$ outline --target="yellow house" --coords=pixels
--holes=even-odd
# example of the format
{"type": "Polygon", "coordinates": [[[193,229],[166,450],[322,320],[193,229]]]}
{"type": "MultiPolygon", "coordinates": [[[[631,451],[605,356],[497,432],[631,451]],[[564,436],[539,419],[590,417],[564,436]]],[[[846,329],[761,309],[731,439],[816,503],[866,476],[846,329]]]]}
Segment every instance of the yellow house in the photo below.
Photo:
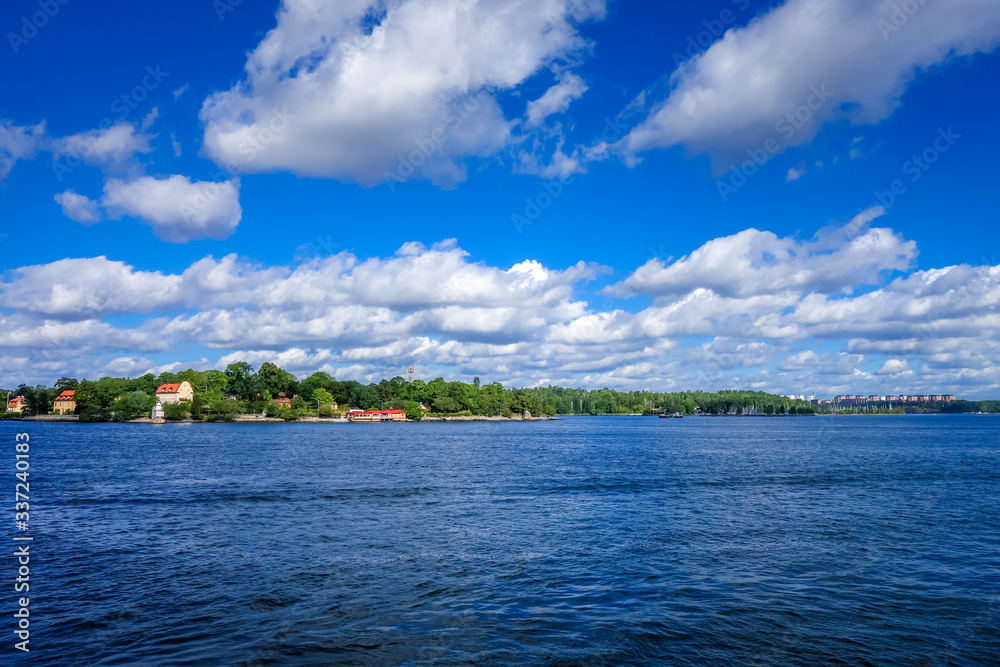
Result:
{"type": "Polygon", "coordinates": [[[74,398],[75,394],[75,390],[64,390],[54,399],[53,408],[53,414],[70,414],[75,412],[76,406],[74,398]]]}
{"type": "Polygon", "coordinates": [[[26,406],[27,400],[23,397],[16,397],[7,402],[6,411],[9,413],[21,413],[26,406]]]}
{"type": "Polygon", "coordinates": [[[162,404],[187,402],[193,400],[193,390],[189,382],[184,381],[179,383],[163,383],[156,391],[156,396],[162,404]]]}

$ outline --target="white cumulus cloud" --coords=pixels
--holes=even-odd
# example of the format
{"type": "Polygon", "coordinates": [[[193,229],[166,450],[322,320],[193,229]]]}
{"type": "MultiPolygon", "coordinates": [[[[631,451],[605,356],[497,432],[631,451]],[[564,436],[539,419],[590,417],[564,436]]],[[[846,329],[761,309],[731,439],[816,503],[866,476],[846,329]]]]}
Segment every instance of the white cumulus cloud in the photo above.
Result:
{"type": "Polygon", "coordinates": [[[558,83],[547,90],[541,98],[529,102],[527,106],[526,117],[528,125],[537,125],[553,114],[565,112],[573,101],[580,98],[587,91],[588,87],[582,78],[567,71],[559,76],[558,83]]]}
{"type": "Polygon", "coordinates": [[[823,229],[812,241],[799,241],[791,237],[781,238],[771,232],[749,229],[731,236],[714,239],[688,255],[670,264],[658,259],[650,260],[622,282],[608,288],[608,293],[620,296],[643,293],[658,296],[682,296],[700,288],[710,290],[719,295],[744,297],[792,291],[834,293],[876,283],[885,272],[909,269],[917,254],[916,244],[887,228],[868,228],[868,223],[882,213],[883,209],[872,209],[861,214],[845,227],[823,229]]]}
{"type": "Polygon", "coordinates": [[[75,221],[86,224],[94,223],[101,220],[102,218],[97,202],[90,199],[71,190],[68,190],[54,196],[54,200],[60,205],[65,216],[75,221]]]}
{"type": "Polygon", "coordinates": [[[876,373],[881,375],[885,374],[890,375],[894,375],[909,372],[909,367],[906,361],[898,359],[887,359],[876,373]]]}
{"type": "Polygon", "coordinates": [[[730,30],[706,51],[683,64],[672,74],[666,95],[650,91],[640,98],[640,106],[648,101],[645,119],[621,142],[619,149],[629,157],[654,148],[684,144],[690,152],[712,154],[718,171],[737,155],[746,160],[745,150],[762,150],[773,140],[773,152],[810,141],[827,121],[840,119],[869,124],[886,119],[898,105],[906,86],[918,72],[958,56],[991,51],[1000,43],[1000,5],[994,0],[952,0],[948,2],[900,2],[893,0],[789,0],[743,27],[730,30]]]}
{"type": "Polygon", "coordinates": [[[118,217],[127,215],[139,218],[149,223],[158,237],[170,242],[181,243],[198,239],[226,239],[235,231],[242,217],[242,209],[239,202],[239,181],[215,182],[193,182],[185,176],[174,175],[164,178],[145,176],[129,181],[111,178],[106,181],[101,202],[111,216],[118,217]]]}
{"type": "Polygon", "coordinates": [[[69,167],[73,166],[72,160],[78,160],[85,164],[111,170],[120,170],[130,166],[137,155],[150,153],[152,149],[150,142],[156,135],[149,133],[148,128],[158,115],[155,108],[146,118],[140,126],[125,122],[118,122],[106,128],[90,130],[52,141],[53,159],[66,161],[69,167]]]}
{"type": "MultiPolygon", "coordinates": [[[[290,266],[266,266],[238,256],[206,257],[175,273],[145,270],[105,257],[70,259],[6,271],[0,289],[0,382],[36,381],[36,374],[95,376],[113,367],[124,370],[159,367],[215,349],[199,367],[245,358],[257,363],[274,359],[300,375],[316,370],[365,381],[396,375],[411,362],[427,374],[466,378],[476,375],[518,385],[553,384],[687,390],[745,386],[789,394],[989,393],[1000,386],[1000,267],[962,265],[913,271],[909,265],[916,249],[892,230],[868,228],[871,211],[842,227],[827,228],[806,242],[756,232],[750,245],[715,238],[645,282],[654,301],[633,313],[608,301],[590,301],[583,295],[587,284],[606,270],[587,262],[557,269],[529,257],[508,267],[475,261],[451,239],[431,246],[408,242],[388,257],[359,258],[347,252],[290,266]],[[867,283],[890,266],[903,274],[880,287],[867,283]]],[[[633,280],[628,295],[642,286],[633,280]]]]}
{"type": "MultiPolygon", "coordinates": [[[[494,93],[512,90],[557,60],[588,48],[576,25],[604,15],[604,0],[397,0],[385,4],[368,0],[285,0],[278,11],[277,24],[250,54],[246,64],[246,78],[230,90],[209,96],[202,109],[206,154],[233,173],[283,171],[368,184],[421,176],[445,187],[465,179],[465,157],[490,155],[509,144],[513,123],[505,118],[494,93]]],[[[565,104],[553,93],[545,109],[557,109],[565,104]]]]}
{"type": "Polygon", "coordinates": [[[0,181],[6,177],[19,159],[32,158],[37,152],[43,148],[45,141],[45,124],[41,123],[34,126],[18,126],[7,120],[0,120],[0,181]]]}

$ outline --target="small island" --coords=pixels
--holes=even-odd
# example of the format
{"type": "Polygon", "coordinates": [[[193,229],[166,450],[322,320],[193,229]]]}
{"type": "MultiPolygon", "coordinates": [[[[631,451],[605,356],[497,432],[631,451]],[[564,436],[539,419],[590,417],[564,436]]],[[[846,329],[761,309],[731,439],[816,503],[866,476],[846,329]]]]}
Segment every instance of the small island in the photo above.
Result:
{"type": "Polygon", "coordinates": [[[584,415],[597,416],[654,416],[661,415],[748,416],[1000,412],[1000,401],[957,401],[953,395],[841,396],[828,400],[744,390],[668,392],[571,389],[562,387],[508,388],[499,383],[481,384],[478,376],[470,382],[448,381],[440,377],[430,381],[399,376],[367,384],[352,380],[341,381],[324,372],[316,372],[302,380],[269,361],[255,369],[246,361],[230,363],[225,371],[213,370],[152,373],[136,378],[104,377],[94,381],[62,377],[51,387],[22,385],[12,390],[1,390],[8,396],[2,418],[76,422],[133,422],[160,423],[186,421],[248,423],[287,422],[330,422],[353,423],[435,421],[525,421],[584,415]]]}

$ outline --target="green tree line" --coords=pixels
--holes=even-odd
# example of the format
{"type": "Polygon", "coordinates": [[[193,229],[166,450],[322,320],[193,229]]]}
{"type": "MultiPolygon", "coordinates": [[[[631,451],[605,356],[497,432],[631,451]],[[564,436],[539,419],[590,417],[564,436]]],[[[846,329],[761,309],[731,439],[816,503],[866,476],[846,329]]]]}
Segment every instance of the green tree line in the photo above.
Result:
{"type": "MultiPolygon", "coordinates": [[[[76,413],[85,421],[125,421],[149,414],[156,401],[155,391],[161,384],[188,381],[195,392],[191,403],[164,406],[169,419],[183,418],[228,420],[247,412],[293,419],[303,414],[330,416],[349,407],[363,409],[405,409],[410,418],[420,419],[422,403],[433,413],[450,415],[507,416],[529,412],[533,415],[606,415],[666,413],[728,415],[812,414],[818,411],[810,403],[763,392],[729,389],[716,392],[674,392],[591,390],[552,386],[526,389],[506,388],[499,383],[481,384],[478,376],[470,383],[443,379],[406,381],[402,376],[366,384],[351,380],[341,381],[322,371],[302,379],[268,361],[256,369],[246,361],[230,363],[225,370],[167,372],[132,378],[103,377],[94,381],[62,377],[51,387],[22,385],[10,392],[10,397],[23,396],[27,403],[24,415],[49,414],[56,396],[65,389],[75,389],[76,413]],[[273,401],[282,393],[291,401],[289,406],[276,406],[273,401]]],[[[946,412],[1000,412],[1000,401],[957,401],[938,408],[946,412]]]]}

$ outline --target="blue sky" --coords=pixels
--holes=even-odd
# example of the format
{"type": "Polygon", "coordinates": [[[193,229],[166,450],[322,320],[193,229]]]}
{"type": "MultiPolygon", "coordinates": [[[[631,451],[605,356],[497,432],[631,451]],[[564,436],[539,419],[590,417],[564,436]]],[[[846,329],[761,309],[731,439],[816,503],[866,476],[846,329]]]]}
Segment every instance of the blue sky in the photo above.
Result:
{"type": "Polygon", "coordinates": [[[395,375],[412,362],[423,376],[483,377],[517,385],[556,384],[673,390],[741,386],[794,394],[949,392],[975,398],[998,394],[998,190],[991,185],[998,147],[1000,8],[984,0],[948,4],[803,0],[766,4],[727,0],[680,8],[653,2],[394,0],[102,3],[100,11],[83,2],[9,2],[0,12],[3,87],[0,103],[0,384],[50,383],[62,374],[84,377],[273,360],[302,376],[318,369],[361,381],[395,375]]]}

